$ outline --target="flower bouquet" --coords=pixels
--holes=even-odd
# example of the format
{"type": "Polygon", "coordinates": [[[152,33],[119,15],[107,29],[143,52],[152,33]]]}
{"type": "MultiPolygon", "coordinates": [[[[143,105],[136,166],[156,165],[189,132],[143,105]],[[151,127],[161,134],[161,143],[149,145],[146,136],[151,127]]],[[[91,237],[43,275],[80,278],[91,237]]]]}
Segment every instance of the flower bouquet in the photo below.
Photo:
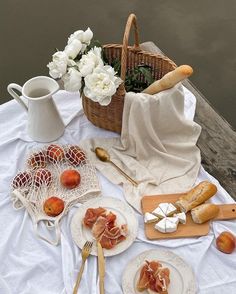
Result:
{"type": "Polygon", "coordinates": [[[53,55],[52,60],[48,65],[50,75],[55,79],[61,79],[63,82],[65,90],[74,92],[78,91],[83,92],[87,97],[101,105],[107,105],[110,103],[112,95],[115,94],[117,87],[121,84],[122,80],[116,76],[116,72],[112,66],[106,64],[102,58],[102,48],[96,46],[91,42],[93,34],[89,27],[86,31],[79,30],[75,32],[68,38],[68,42],[64,50],[65,51],[58,51],[53,55]]]}
{"type": "Polygon", "coordinates": [[[128,18],[124,33],[123,44],[106,44],[101,46],[99,42],[93,40],[93,34],[89,27],[86,31],[79,30],[73,33],[69,38],[66,46],[63,51],[58,51],[53,55],[52,60],[48,65],[49,73],[53,78],[62,80],[65,90],[81,93],[82,101],[84,112],[88,119],[95,125],[102,128],[120,133],[122,126],[122,118],[125,95],[126,91],[140,92],[150,85],[153,81],[159,79],[171,70],[175,69],[176,65],[169,59],[165,56],[155,54],[141,50],[139,43],[139,38],[136,17],[133,13],[128,18]],[[135,40],[134,46],[128,46],[129,35],[132,26],[134,26],[135,40]]]}

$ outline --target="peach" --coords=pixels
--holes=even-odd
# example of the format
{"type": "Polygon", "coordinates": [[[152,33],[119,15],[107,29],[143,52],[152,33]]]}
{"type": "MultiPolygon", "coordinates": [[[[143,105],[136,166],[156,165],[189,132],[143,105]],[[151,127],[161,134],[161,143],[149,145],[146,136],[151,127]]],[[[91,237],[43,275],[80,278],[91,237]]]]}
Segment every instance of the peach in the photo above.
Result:
{"type": "Polygon", "coordinates": [[[225,231],[224,231],[217,237],[216,241],[216,245],[217,249],[225,253],[229,254],[233,252],[235,248],[235,237],[232,233],[225,231]]]}
{"type": "Polygon", "coordinates": [[[68,160],[70,164],[74,166],[78,166],[80,163],[86,159],[86,155],[85,154],[79,147],[80,146],[73,145],[75,146],[70,146],[67,151],[65,155],[66,159],[68,160]]]}
{"type": "Polygon", "coordinates": [[[12,185],[14,189],[21,188],[23,188],[30,185],[32,182],[32,177],[30,173],[26,171],[22,172],[21,172],[17,174],[13,180],[12,185]]]}
{"type": "Polygon", "coordinates": [[[47,169],[39,169],[35,172],[34,177],[34,182],[35,186],[39,187],[43,184],[46,184],[44,185],[49,186],[52,182],[52,176],[51,172],[47,169]]]}
{"type": "Polygon", "coordinates": [[[62,199],[55,196],[51,196],[53,197],[48,198],[44,203],[43,207],[44,211],[48,216],[52,216],[53,217],[57,216],[62,213],[62,212],[64,209],[64,201],[62,199]]]}
{"type": "Polygon", "coordinates": [[[52,144],[48,146],[47,150],[46,154],[47,152],[47,158],[49,162],[54,163],[59,162],[64,159],[64,151],[60,146],[53,144],[52,144]]]}
{"type": "Polygon", "coordinates": [[[46,158],[45,154],[41,151],[37,153],[33,153],[29,158],[27,162],[29,167],[33,169],[43,168],[46,167],[46,158]]]}
{"type": "Polygon", "coordinates": [[[77,170],[69,169],[70,170],[66,170],[61,174],[60,179],[61,184],[68,189],[72,189],[77,187],[80,183],[80,178],[81,180],[80,174],[77,170]]]}

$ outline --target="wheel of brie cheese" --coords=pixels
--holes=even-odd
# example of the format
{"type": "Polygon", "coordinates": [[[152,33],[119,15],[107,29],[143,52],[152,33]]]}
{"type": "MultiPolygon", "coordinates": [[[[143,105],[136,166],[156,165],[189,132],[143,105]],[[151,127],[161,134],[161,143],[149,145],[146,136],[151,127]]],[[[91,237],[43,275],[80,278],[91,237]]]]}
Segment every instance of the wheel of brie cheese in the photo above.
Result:
{"type": "Polygon", "coordinates": [[[179,222],[183,224],[187,223],[186,222],[186,217],[185,213],[176,213],[177,211],[176,207],[171,203],[161,203],[151,212],[153,213],[146,213],[145,216],[145,223],[156,222],[155,217],[160,218],[161,220],[155,224],[155,229],[162,233],[171,233],[176,231],[179,222]]]}

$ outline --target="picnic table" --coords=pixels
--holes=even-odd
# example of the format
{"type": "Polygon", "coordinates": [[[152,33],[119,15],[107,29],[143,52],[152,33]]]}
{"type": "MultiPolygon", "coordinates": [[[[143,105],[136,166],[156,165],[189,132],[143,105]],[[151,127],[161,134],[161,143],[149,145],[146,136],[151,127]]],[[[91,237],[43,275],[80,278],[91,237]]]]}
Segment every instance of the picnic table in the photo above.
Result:
{"type": "MultiPolygon", "coordinates": [[[[28,137],[26,127],[27,115],[18,103],[12,100],[0,106],[0,204],[0,233],[1,237],[0,250],[1,261],[0,270],[0,294],[12,294],[61,294],[72,293],[77,274],[81,264],[81,251],[74,243],[70,229],[71,221],[80,204],[73,207],[61,222],[61,244],[55,247],[36,237],[33,231],[31,218],[25,210],[13,211],[11,199],[11,181],[18,171],[23,168],[27,153],[44,145],[33,141],[28,137]]],[[[150,241],[145,237],[143,219],[142,215],[136,212],[139,224],[139,229],[137,238],[131,247],[117,256],[106,258],[105,293],[114,294],[122,294],[122,274],[128,262],[143,251],[156,248],[169,250],[183,258],[192,268],[196,278],[198,289],[198,293],[207,294],[235,293],[236,285],[235,269],[236,265],[236,252],[228,255],[218,251],[215,245],[215,238],[221,232],[227,230],[236,233],[236,221],[217,221],[212,223],[210,233],[203,237],[150,241]]],[[[212,202],[217,203],[232,203],[235,196],[235,152],[234,148],[236,140],[235,134],[228,124],[214,111],[189,81],[184,84],[193,94],[190,102],[191,107],[185,111],[194,111],[196,103],[196,120],[202,127],[202,132],[198,145],[202,153],[202,166],[199,173],[198,181],[207,180],[217,185],[218,191],[212,202]]],[[[54,99],[67,126],[64,134],[57,142],[61,144],[78,144],[84,139],[96,137],[105,137],[109,138],[117,135],[111,132],[100,129],[92,125],[84,115],[80,98],[78,94],[61,91],[55,95],[54,99]]],[[[97,262],[97,257],[90,256],[85,266],[85,270],[78,293],[99,293],[97,262]]],[[[109,182],[102,174],[98,173],[100,183],[103,196],[110,196],[124,201],[122,188],[109,182]]],[[[152,43],[144,43],[143,48],[150,50],[159,50],[152,43]]]]}

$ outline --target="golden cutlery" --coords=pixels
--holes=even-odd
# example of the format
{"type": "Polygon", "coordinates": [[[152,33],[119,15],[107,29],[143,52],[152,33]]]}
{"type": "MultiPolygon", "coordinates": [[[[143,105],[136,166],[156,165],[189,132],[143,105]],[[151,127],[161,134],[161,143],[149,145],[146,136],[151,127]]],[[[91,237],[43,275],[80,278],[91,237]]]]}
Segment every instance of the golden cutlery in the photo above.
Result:
{"type": "Polygon", "coordinates": [[[100,294],[104,294],[105,293],[104,288],[105,269],[105,260],[102,247],[99,241],[97,241],[97,247],[98,259],[98,263],[99,279],[99,284],[100,294]]]}
{"type": "Polygon", "coordinates": [[[138,182],[133,179],[129,176],[113,162],[110,160],[110,156],[108,152],[104,149],[100,147],[96,147],[94,152],[99,159],[104,162],[108,162],[112,164],[121,174],[135,186],[137,187],[138,186],[138,182]]]}
{"type": "Polygon", "coordinates": [[[87,241],[84,245],[82,249],[82,264],[79,272],[77,278],[76,283],[74,287],[73,294],[77,294],[78,289],[82,276],[84,270],[85,262],[88,257],[90,253],[92,248],[93,242],[91,242],[87,241]]]}

